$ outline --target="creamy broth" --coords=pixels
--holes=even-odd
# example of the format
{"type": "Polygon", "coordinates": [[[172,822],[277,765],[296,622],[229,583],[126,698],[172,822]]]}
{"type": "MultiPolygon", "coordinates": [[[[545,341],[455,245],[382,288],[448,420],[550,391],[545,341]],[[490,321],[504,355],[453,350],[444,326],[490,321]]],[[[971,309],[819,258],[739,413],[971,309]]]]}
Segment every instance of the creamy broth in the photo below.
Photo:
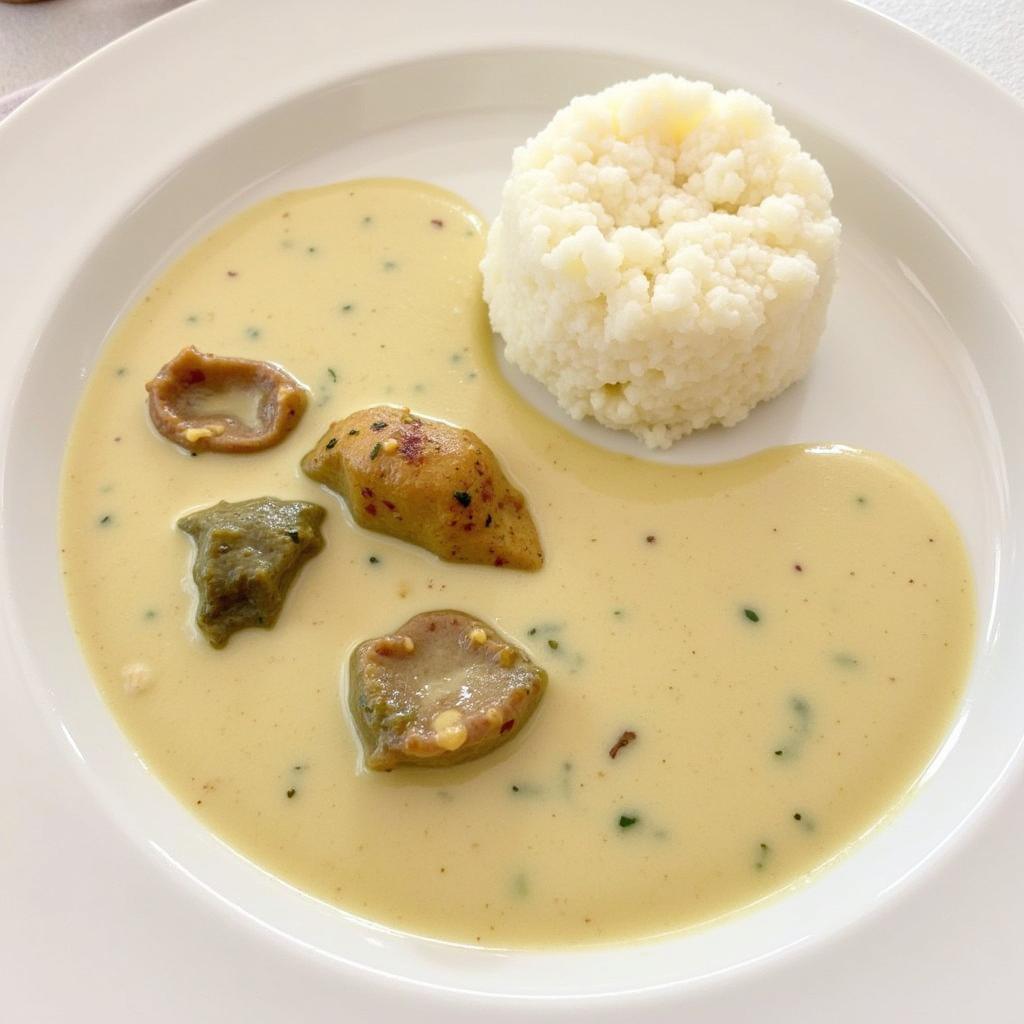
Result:
{"type": "Polygon", "coordinates": [[[773,449],[735,463],[702,468],[668,467],[611,453],[577,439],[528,406],[504,382],[493,357],[479,277],[484,225],[459,199],[430,186],[402,181],[361,181],[285,195],[263,202],[217,230],[170,269],[118,327],[94,369],[70,442],[64,471],[62,538],[64,575],[77,633],[104,697],[146,764],[210,829],[255,862],[327,902],[398,928],[485,946],[537,946],[607,941],[679,929],[750,904],[834,858],[899,803],[937,748],[961,697],[973,636],[974,605],[967,556],[949,514],[922,482],[884,457],[836,447],[773,449]],[[479,432],[526,495],[541,533],[547,563],[537,574],[444,563],[420,549],[354,527],[340,500],[301,475],[298,462],[331,420],[379,401],[406,406],[479,432]],[[493,624],[547,669],[551,684],[537,714],[517,739],[483,760],[455,768],[366,772],[339,691],[349,653],[362,639],[392,631],[416,612],[460,608],[493,624]],[[327,508],[326,549],[302,570],[274,630],[241,631],[223,651],[212,650],[194,629],[189,540],[173,523],[186,510],[265,495],[316,501],[327,508]],[[293,436],[261,455],[189,455],[158,436],[147,421],[143,383],[189,343],[205,351],[277,361],[311,388],[311,405],[293,436]],[[636,736],[612,758],[609,751],[626,729],[636,736]]]}

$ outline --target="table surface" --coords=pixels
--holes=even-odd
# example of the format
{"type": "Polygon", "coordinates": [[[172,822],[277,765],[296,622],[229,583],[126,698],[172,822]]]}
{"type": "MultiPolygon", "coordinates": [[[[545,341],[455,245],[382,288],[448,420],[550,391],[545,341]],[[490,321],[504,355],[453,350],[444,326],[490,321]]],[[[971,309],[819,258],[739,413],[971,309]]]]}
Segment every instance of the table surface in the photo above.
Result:
{"type": "MultiPolygon", "coordinates": [[[[182,4],[183,0],[50,0],[33,4],[0,4],[0,96],[35,84],[54,75],[135,26],[182,4]]],[[[1019,99],[1024,100],[1024,0],[863,0],[864,4],[904,24],[947,49],[986,74],[1019,99]]]]}

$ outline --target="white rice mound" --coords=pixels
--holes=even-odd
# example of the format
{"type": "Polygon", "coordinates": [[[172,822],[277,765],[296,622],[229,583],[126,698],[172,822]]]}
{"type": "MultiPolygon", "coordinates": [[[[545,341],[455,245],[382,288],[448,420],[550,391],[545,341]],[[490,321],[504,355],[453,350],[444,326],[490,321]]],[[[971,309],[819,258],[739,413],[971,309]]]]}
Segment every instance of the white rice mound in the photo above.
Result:
{"type": "Polygon", "coordinates": [[[500,213],[490,229],[482,270],[492,327],[504,337],[507,359],[542,382],[574,419],[590,416],[609,427],[632,431],[650,447],[665,447],[689,432],[715,424],[731,425],[805,375],[822,332],[834,278],[841,224],[831,213],[832,188],[823,169],[775,119],[768,104],[741,89],[720,93],[709,84],[661,74],[574,99],[536,136],[514,151],[512,173],[504,187],[500,213]]]}

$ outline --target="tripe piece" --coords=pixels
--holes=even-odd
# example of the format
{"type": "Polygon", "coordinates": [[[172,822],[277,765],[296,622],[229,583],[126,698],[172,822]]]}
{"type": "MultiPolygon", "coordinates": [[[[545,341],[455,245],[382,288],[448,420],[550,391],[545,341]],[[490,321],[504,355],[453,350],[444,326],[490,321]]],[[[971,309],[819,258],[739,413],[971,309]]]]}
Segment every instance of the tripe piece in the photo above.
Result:
{"type": "Polygon", "coordinates": [[[182,350],[147,383],[150,417],[156,429],[169,440],[191,452],[211,451],[233,453],[255,452],[277,445],[298,423],[307,405],[308,395],[302,384],[281,368],[269,362],[204,354],[192,346],[182,350]],[[216,409],[217,398],[231,395],[253,396],[255,422],[249,423],[231,411],[216,409]]]}
{"type": "Polygon", "coordinates": [[[364,742],[367,768],[386,771],[402,763],[427,766],[450,765],[480,757],[514,736],[537,706],[547,684],[547,673],[485,623],[461,611],[443,610],[417,614],[393,634],[366,641],[351,656],[348,684],[350,705],[364,742]]]}

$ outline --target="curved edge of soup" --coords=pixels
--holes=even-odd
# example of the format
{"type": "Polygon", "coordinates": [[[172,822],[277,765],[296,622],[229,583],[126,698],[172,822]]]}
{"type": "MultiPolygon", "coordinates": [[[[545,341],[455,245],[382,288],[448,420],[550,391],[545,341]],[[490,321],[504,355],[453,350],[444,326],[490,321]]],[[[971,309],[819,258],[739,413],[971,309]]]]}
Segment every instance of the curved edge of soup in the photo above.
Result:
{"type": "Polygon", "coordinates": [[[505,384],[495,363],[479,279],[483,223],[459,198],[431,186],[403,180],[363,180],[275,197],[223,225],[168,270],[110,337],[82,400],[64,466],[61,543],[71,615],[98,686],[143,761],[209,828],[249,858],[315,896],[399,929],[493,947],[559,946],[649,937],[699,924],[762,900],[828,862],[899,804],[938,747],[958,706],[972,647],[975,615],[969,563],[953,521],[926,485],[885,457],[838,446],[777,448],[730,464],[697,468],[657,465],[591,447],[534,411],[505,384]],[[355,527],[339,499],[300,474],[298,462],[330,421],[377,403],[397,405],[477,431],[530,502],[548,559],[541,573],[514,573],[440,562],[427,552],[355,527]],[[520,736],[479,762],[433,771],[360,772],[357,741],[338,693],[352,647],[423,610],[469,608],[526,651],[551,678],[544,703],[520,736]],[[244,630],[222,651],[211,650],[189,627],[188,539],[172,528],[182,511],[261,494],[324,504],[326,549],[303,569],[272,631],[244,630]],[[205,351],[277,361],[311,389],[310,408],[292,436],[277,448],[253,456],[189,455],[158,438],[146,423],[143,382],[186,343],[205,351]]]}

